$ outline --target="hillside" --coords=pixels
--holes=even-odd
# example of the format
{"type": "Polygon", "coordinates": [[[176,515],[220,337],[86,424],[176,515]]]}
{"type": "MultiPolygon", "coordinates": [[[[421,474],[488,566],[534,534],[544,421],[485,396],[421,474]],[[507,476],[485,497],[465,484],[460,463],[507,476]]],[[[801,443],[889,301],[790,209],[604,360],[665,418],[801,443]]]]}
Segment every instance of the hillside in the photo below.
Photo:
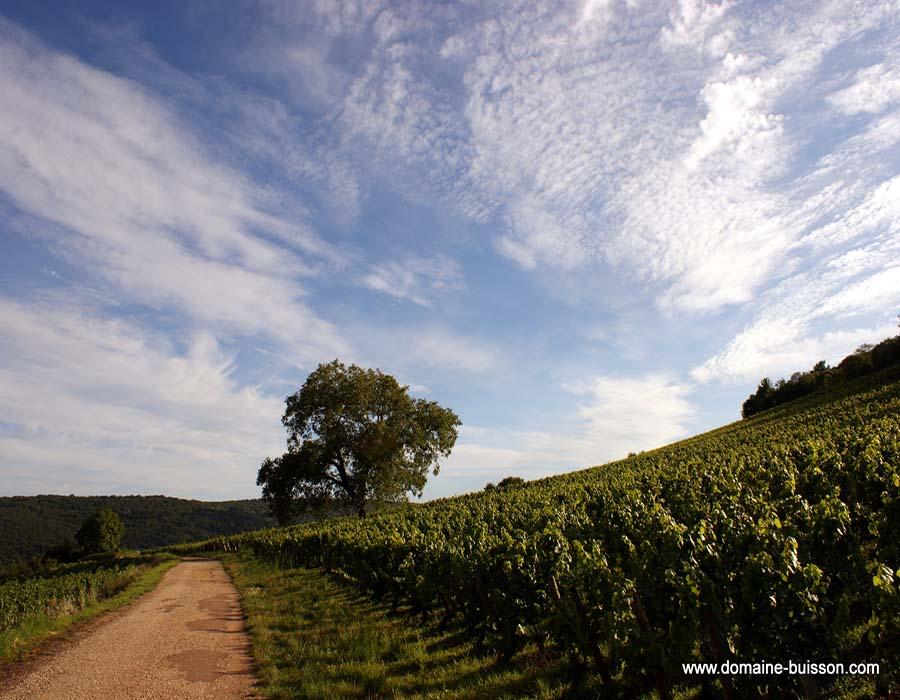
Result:
{"type": "Polygon", "coordinates": [[[119,514],[125,525],[124,546],[137,549],[174,544],[267,527],[272,524],[267,506],[260,500],[208,502],[159,496],[76,496],[43,495],[24,497],[0,497],[0,563],[29,558],[42,553],[49,547],[73,536],[83,521],[100,507],[110,507],[119,514]]]}
{"type": "MultiPolygon", "coordinates": [[[[900,652],[900,552],[895,535],[900,527],[900,369],[895,368],[849,381],[699,436],[613,463],[510,488],[451,498],[364,519],[341,518],[207,542],[194,548],[238,550],[283,566],[320,567],[340,573],[379,600],[449,623],[455,620],[477,648],[494,650],[504,662],[526,649],[552,649],[580,677],[589,669],[599,695],[671,697],[677,688],[712,690],[712,677],[686,674],[681,664],[743,659],[879,662],[881,674],[808,679],[779,675],[765,677],[771,697],[818,696],[817,682],[832,697],[872,697],[900,684],[896,671],[900,652]]],[[[726,697],[740,697],[740,691],[729,684],[721,690],[726,697]]]]}

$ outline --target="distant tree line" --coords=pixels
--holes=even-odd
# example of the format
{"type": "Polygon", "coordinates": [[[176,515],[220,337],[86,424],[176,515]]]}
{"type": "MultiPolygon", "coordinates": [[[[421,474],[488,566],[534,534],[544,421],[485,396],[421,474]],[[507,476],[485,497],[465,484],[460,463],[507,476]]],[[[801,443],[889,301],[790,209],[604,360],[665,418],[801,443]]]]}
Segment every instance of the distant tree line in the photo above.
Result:
{"type": "Polygon", "coordinates": [[[239,501],[207,502],[159,496],[75,496],[45,495],[22,497],[0,497],[0,567],[17,561],[25,563],[68,541],[75,545],[75,535],[85,520],[102,508],[111,508],[120,516],[125,528],[121,544],[124,549],[143,549],[204,539],[272,526],[274,522],[265,503],[261,499],[239,501]]]}
{"type": "Polygon", "coordinates": [[[830,367],[823,361],[818,362],[809,372],[796,372],[788,379],[781,379],[774,383],[767,377],[762,380],[754,393],[748,397],[742,406],[742,417],[746,419],[763,411],[813,393],[825,387],[850,379],[872,373],[900,363],[900,336],[895,336],[884,340],[876,345],[866,344],[859,346],[854,353],[845,357],[836,367],[830,367]]]}

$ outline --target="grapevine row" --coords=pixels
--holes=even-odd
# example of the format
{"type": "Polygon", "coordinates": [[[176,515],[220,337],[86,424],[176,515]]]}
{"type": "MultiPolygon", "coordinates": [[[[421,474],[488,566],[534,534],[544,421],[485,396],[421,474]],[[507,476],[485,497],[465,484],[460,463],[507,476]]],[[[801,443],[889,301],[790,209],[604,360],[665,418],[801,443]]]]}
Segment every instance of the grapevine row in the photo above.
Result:
{"type": "Polygon", "coordinates": [[[128,559],[65,565],[42,575],[9,580],[0,583],[0,632],[17,627],[31,617],[40,615],[54,618],[60,615],[74,613],[93,603],[111,596],[131,584],[150,563],[155,563],[156,559],[128,559]]]}
{"type": "MultiPolygon", "coordinates": [[[[345,575],[373,595],[421,614],[463,624],[478,645],[508,658],[530,643],[558,648],[577,670],[591,670],[609,690],[630,696],[655,688],[660,697],[670,697],[685,662],[734,659],[843,660],[852,652],[882,662],[881,688],[895,682],[900,634],[900,421],[900,382],[880,376],[855,385],[856,391],[836,400],[807,401],[798,407],[785,407],[699,437],[602,467],[534,482],[522,488],[457,497],[364,519],[346,518],[213,540],[208,547],[246,548],[287,565],[319,566],[345,575]],[[862,626],[859,642],[849,645],[850,631],[862,626]]],[[[779,677],[761,680],[767,693],[794,691],[810,697],[817,695],[816,679],[779,677]]],[[[759,687],[736,687],[724,677],[719,690],[727,698],[757,693],[759,687]]]]}

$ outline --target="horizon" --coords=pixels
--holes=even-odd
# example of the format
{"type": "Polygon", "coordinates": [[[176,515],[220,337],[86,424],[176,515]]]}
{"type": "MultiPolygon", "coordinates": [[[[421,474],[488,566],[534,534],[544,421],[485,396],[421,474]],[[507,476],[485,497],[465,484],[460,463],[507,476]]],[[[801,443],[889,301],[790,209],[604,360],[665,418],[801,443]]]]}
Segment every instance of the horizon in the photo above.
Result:
{"type": "Polygon", "coordinates": [[[0,209],[0,322],[0,458],[3,462],[0,495],[159,495],[205,501],[257,499],[256,472],[263,459],[284,452],[283,402],[318,364],[335,358],[391,373],[413,393],[455,410],[463,422],[456,448],[425,488],[424,501],[470,492],[510,475],[531,480],[606,463],[739,421],[741,404],[763,377],[785,377],[822,359],[832,365],[860,345],[895,335],[900,284],[900,10],[877,5],[615,0],[513,3],[496,9],[415,2],[240,2],[227,5],[95,1],[71,7],[7,1],[0,12],[0,209]]]}

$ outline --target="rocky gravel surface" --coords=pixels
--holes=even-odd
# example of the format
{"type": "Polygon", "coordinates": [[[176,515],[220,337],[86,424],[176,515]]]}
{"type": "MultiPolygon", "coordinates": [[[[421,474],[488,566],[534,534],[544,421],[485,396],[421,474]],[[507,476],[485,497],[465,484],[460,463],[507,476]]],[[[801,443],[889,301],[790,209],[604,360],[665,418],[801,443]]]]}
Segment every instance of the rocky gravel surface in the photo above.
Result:
{"type": "Polygon", "coordinates": [[[129,607],[112,613],[80,634],[76,632],[71,640],[52,646],[49,652],[26,663],[25,669],[0,685],[0,699],[102,700],[215,698],[224,699],[254,697],[249,643],[236,591],[220,562],[206,559],[187,559],[168,571],[158,586],[129,607]]]}

